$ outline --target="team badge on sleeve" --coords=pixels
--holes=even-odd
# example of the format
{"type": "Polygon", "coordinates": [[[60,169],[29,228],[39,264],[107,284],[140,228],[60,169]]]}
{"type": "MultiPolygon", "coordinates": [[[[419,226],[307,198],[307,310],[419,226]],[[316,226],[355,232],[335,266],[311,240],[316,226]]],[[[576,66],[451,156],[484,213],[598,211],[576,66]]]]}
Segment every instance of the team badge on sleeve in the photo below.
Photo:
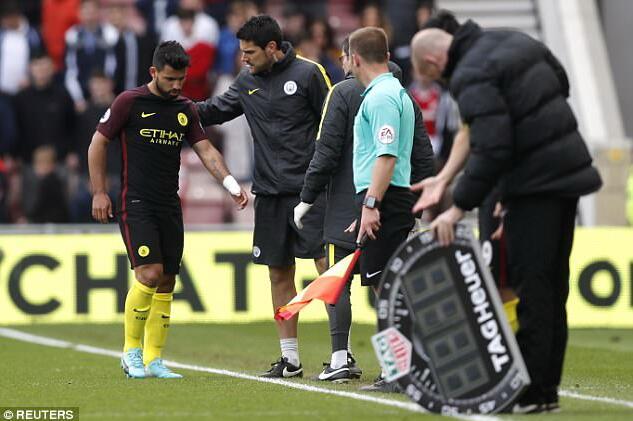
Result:
{"type": "Polygon", "coordinates": [[[108,108],[99,121],[101,122],[99,123],[105,123],[109,118],[111,113],[111,109],[109,108],[108,108]]]}
{"type": "Polygon", "coordinates": [[[392,126],[388,125],[383,125],[378,131],[376,136],[379,142],[383,143],[384,144],[391,144],[395,139],[395,130],[392,126]]]}

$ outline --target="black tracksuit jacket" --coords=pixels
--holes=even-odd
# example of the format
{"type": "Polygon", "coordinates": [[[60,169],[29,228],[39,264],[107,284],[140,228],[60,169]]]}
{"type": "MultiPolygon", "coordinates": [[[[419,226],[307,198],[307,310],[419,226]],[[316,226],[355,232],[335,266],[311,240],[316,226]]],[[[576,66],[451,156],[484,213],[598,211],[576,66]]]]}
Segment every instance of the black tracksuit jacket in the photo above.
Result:
{"type": "Polygon", "coordinates": [[[331,86],[328,76],[321,65],[296,55],[290,43],[284,42],[281,47],[285,57],[274,65],[270,71],[251,75],[248,69],[243,69],[225,93],[196,104],[201,121],[204,126],[223,123],[244,114],[248,122],[254,141],[254,171],[252,193],[259,195],[298,195],[301,190],[305,173],[314,152],[314,145],[323,104],[331,86]]]}
{"type": "MultiPolygon", "coordinates": [[[[354,201],[356,195],[353,180],[352,158],[353,152],[353,132],[354,120],[363,99],[364,88],[353,76],[348,75],[345,80],[334,86],[324,106],[315,152],[308,169],[301,194],[301,200],[307,203],[313,203],[319,193],[327,188],[327,201],[324,228],[324,241],[348,249],[355,249],[356,234],[343,232],[360,215],[354,201]]],[[[423,121],[422,113],[413,98],[415,117],[414,139],[411,160],[412,168],[411,179],[412,183],[433,175],[434,169],[432,148],[423,121]]],[[[390,62],[390,69],[398,78],[399,67],[390,62]]]]}

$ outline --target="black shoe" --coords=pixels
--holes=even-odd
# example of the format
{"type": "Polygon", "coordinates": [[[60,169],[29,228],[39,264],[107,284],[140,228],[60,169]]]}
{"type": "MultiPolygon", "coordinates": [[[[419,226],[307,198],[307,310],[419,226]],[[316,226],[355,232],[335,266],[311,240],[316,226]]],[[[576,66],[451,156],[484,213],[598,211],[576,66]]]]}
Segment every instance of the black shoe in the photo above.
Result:
{"type": "Polygon", "coordinates": [[[281,357],[275,362],[271,363],[271,368],[266,372],[260,375],[260,377],[271,378],[284,378],[299,377],[303,377],[303,372],[302,365],[296,366],[289,363],[287,358],[281,357]]]}
{"type": "Polygon", "coordinates": [[[322,372],[316,377],[316,380],[324,381],[328,381],[334,383],[345,383],[350,381],[351,377],[350,368],[346,365],[336,369],[332,368],[329,363],[323,363],[324,368],[322,372]]]}
{"type": "Polygon", "coordinates": [[[363,386],[359,389],[362,391],[376,392],[389,393],[400,393],[401,391],[399,386],[397,382],[393,382],[387,383],[381,376],[377,377],[372,385],[363,386]]]}
{"type": "Polygon", "coordinates": [[[544,412],[555,413],[560,412],[559,400],[557,387],[550,388],[546,388],[544,394],[543,402],[542,406],[544,412]]]}
{"type": "Polygon", "coordinates": [[[541,402],[518,402],[511,405],[499,412],[505,414],[528,414],[541,413],[545,411],[544,406],[541,402]]]}
{"type": "Polygon", "coordinates": [[[362,373],[362,369],[356,365],[356,361],[351,353],[347,353],[347,361],[351,377],[351,378],[355,379],[359,379],[361,377],[362,373]]]}

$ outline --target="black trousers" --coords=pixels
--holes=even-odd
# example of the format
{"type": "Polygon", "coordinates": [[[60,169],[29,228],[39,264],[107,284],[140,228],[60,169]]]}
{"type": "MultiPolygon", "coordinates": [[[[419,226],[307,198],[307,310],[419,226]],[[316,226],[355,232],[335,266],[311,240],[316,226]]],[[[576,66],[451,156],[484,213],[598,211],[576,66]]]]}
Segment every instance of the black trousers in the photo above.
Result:
{"type": "Polygon", "coordinates": [[[557,389],[560,383],[568,334],[567,324],[566,303],[569,292],[569,259],[573,241],[575,217],[578,199],[534,196],[510,200],[506,204],[507,211],[504,221],[504,226],[507,237],[509,279],[520,299],[517,311],[520,329],[517,333],[517,340],[525,361],[532,383],[524,396],[524,401],[551,401],[557,398],[557,389]]]}

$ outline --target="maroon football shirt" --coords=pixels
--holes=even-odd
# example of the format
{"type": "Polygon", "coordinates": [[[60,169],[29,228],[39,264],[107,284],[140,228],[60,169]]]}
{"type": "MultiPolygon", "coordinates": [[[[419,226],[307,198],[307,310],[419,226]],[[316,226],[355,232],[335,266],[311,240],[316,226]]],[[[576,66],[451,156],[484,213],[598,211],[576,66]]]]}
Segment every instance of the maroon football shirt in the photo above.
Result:
{"type": "Polygon", "coordinates": [[[102,117],[97,127],[98,131],[110,140],[119,139],[121,143],[122,160],[121,189],[121,198],[118,208],[125,210],[130,200],[139,200],[160,207],[180,206],[177,194],[179,184],[180,152],[184,140],[191,145],[207,137],[201,125],[194,104],[186,98],[166,99],[151,93],[148,87],[144,85],[121,93],[102,117]]]}

